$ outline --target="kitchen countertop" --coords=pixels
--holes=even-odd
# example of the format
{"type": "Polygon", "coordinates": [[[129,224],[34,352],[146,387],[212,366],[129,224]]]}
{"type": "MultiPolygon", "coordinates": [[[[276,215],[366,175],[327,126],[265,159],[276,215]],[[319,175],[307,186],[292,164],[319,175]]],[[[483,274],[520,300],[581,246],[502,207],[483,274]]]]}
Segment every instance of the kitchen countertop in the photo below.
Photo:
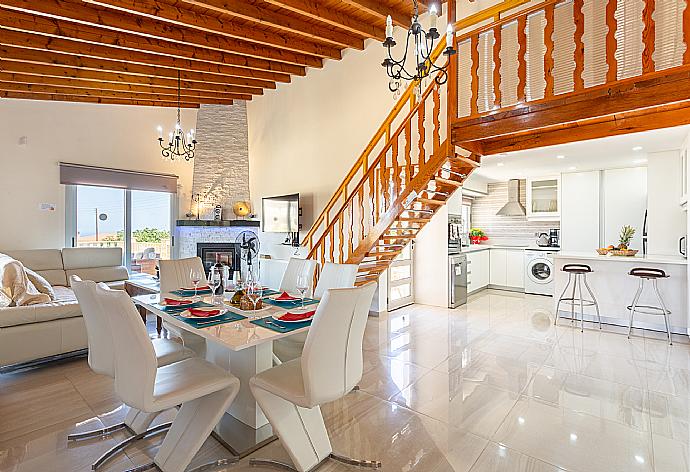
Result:
{"type": "Polygon", "coordinates": [[[600,255],[593,251],[592,253],[584,252],[560,252],[555,255],[555,258],[560,259],[565,259],[612,262],[633,262],[637,263],[644,262],[659,264],[668,264],[687,265],[687,259],[681,256],[655,255],[641,255],[639,254],[635,256],[618,256],[600,255]]]}
{"type": "Polygon", "coordinates": [[[539,247],[535,245],[520,245],[482,244],[477,245],[472,245],[467,247],[463,247],[461,250],[462,253],[468,253],[475,252],[492,249],[502,249],[525,250],[551,250],[555,252],[559,251],[561,248],[539,247]]]}

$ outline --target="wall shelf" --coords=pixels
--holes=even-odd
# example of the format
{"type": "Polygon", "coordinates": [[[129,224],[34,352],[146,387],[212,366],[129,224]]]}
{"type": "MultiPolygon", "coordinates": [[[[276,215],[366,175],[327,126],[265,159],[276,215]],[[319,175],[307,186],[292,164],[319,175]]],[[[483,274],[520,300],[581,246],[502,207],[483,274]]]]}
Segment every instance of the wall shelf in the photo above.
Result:
{"type": "Polygon", "coordinates": [[[260,227],[260,221],[252,220],[176,220],[176,226],[181,227],[181,226],[202,227],[260,227]]]}

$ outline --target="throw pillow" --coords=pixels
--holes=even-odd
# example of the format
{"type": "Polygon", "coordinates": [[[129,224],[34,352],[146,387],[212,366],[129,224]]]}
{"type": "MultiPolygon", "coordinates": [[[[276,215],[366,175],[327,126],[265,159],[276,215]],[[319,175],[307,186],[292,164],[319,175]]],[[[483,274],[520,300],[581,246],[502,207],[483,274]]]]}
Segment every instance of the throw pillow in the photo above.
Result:
{"type": "Polygon", "coordinates": [[[0,285],[5,293],[9,294],[15,306],[20,306],[46,303],[50,303],[50,296],[40,293],[36,288],[29,280],[22,264],[8,256],[2,255],[0,258],[0,285]]]}
{"type": "Polygon", "coordinates": [[[29,280],[36,288],[39,292],[48,295],[52,301],[56,300],[56,295],[54,290],[48,281],[43,277],[39,274],[30,269],[25,267],[25,271],[29,280]]]}
{"type": "Polygon", "coordinates": [[[8,307],[12,304],[12,300],[11,298],[5,291],[1,286],[0,289],[0,308],[3,308],[8,307]]]}

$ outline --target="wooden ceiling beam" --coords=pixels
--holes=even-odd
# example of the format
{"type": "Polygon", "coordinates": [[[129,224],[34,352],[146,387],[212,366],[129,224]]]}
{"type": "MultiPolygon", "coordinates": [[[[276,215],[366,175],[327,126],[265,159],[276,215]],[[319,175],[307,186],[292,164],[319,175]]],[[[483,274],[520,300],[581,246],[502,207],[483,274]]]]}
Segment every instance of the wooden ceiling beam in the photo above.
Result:
{"type": "Polygon", "coordinates": [[[35,50],[75,55],[84,58],[96,58],[135,64],[165,67],[173,69],[216,74],[227,76],[236,76],[243,73],[252,77],[260,77],[264,79],[273,79],[282,78],[286,80],[291,76],[281,75],[277,76],[273,73],[268,73],[198,61],[177,58],[149,53],[128,50],[93,44],[21,32],[0,29],[0,44],[35,50]]]}
{"type": "MultiPolygon", "coordinates": [[[[177,87],[155,87],[143,85],[136,85],[117,82],[98,82],[87,80],[53,77],[49,77],[26,74],[4,72],[0,72],[0,82],[8,82],[22,84],[43,85],[61,87],[68,87],[76,89],[93,89],[137,93],[163,95],[177,97],[177,87]]],[[[206,98],[215,99],[248,100],[252,98],[251,94],[237,93],[227,93],[208,91],[201,91],[185,89],[181,89],[180,95],[184,101],[189,97],[200,99],[206,98]]]]}
{"type": "Polygon", "coordinates": [[[208,9],[272,27],[296,34],[303,35],[318,40],[326,41],[342,47],[348,47],[361,50],[364,48],[363,40],[355,36],[326,27],[322,27],[295,17],[270,10],[242,0],[178,0],[184,3],[208,9]]]}
{"type": "Polygon", "coordinates": [[[292,35],[280,35],[244,25],[234,21],[232,17],[217,17],[200,13],[156,0],[83,0],[84,2],[133,14],[168,22],[181,26],[226,36],[301,53],[313,55],[324,58],[341,59],[341,52],[339,48],[305,40],[303,36],[292,35]]]}
{"type": "Polygon", "coordinates": [[[215,49],[224,52],[247,56],[247,62],[252,58],[286,63],[304,67],[322,67],[322,59],[318,57],[259,45],[211,33],[202,33],[198,31],[143,17],[91,6],[77,0],[42,0],[38,2],[31,0],[0,0],[0,6],[10,9],[82,23],[102,28],[128,32],[145,36],[203,48],[215,49]]]}
{"type": "Polygon", "coordinates": [[[404,13],[387,5],[379,0],[341,0],[342,2],[360,9],[371,15],[383,20],[385,20],[389,14],[390,15],[394,23],[405,28],[409,27],[411,22],[411,15],[407,13],[404,13]]]}
{"type": "MultiPolygon", "coordinates": [[[[0,72],[21,74],[52,78],[76,79],[98,83],[105,82],[177,89],[177,78],[167,78],[151,77],[113,72],[107,72],[79,69],[53,64],[37,64],[0,59],[0,72]]],[[[182,89],[223,93],[235,93],[259,95],[263,94],[263,88],[269,88],[261,81],[255,83],[249,82],[244,79],[238,79],[239,84],[218,84],[205,82],[182,80],[181,85],[182,89]]],[[[275,87],[274,83],[269,82],[265,84],[271,84],[275,87]]],[[[235,80],[228,77],[229,80],[235,80]]]]}
{"type": "MultiPolygon", "coordinates": [[[[55,101],[85,103],[120,105],[150,106],[155,107],[177,107],[177,102],[134,99],[124,99],[108,98],[88,96],[82,96],[55,94],[32,93],[9,91],[0,91],[0,98],[9,99],[41,100],[48,101],[55,101]]],[[[199,104],[183,102],[179,105],[183,108],[199,108],[199,104]]]]}
{"type": "MultiPolygon", "coordinates": [[[[136,64],[131,62],[101,59],[58,53],[0,45],[0,58],[36,64],[53,65],[104,72],[122,73],[149,77],[170,78],[177,79],[178,71],[171,68],[136,64]]],[[[182,80],[206,83],[227,84],[228,77],[222,75],[182,70],[180,74],[182,80]]]]}
{"type": "MultiPolygon", "coordinates": [[[[94,88],[92,89],[45,85],[41,84],[29,84],[6,82],[0,81],[0,90],[17,92],[66,95],[89,96],[105,98],[128,99],[136,99],[152,101],[177,101],[176,95],[165,95],[150,93],[128,92],[105,90],[94,88]]],[[[212,98],[185,97],[184,102],[189,103],[220,104],[225,105],[231,105],[234,101],[230,98],[222,98],[224,99],[212,98]]]]}
{"type": "Polygon", "coordinates": [[[265,0],[265,2],[280,7],[298,14],[345,30],[351,33],[363,36],[367,38],[372,38],[381,40],[385,40],[385,29],[380,25],[373,25],[369,23],[358,20],[339,11],[319,5],[313,0],[265,0]]]}
{"type": "Polygon", "coordinates": [[[10,36],[16,41],[35,42],[39,39],[32,40],[23,38],[58,38],[50,42],[53,46],[62,45],[67,53],[88,49],[104,51],[107,56],[116,55],[132,57],[131,51],[137,51],[143,57],[150,58],[147,62],[161,65],[178,63],[177,68],[187,68],[182,61],[197,61],[201,64],[206,63],[204,70],[211,64],[221,67],[227,75],[250,77],[286,82],[290,80],[289,74],[302,75],[307,72],[304,67],[268,61],[252,59],[245,56],[231,54],[179,44],[163,40],[143,37],[132,34],[105,30],[91,26],[0,8],[0,28],[12,29],[0,37],[0,42],[9,43],[3,39],[10,36]]]}

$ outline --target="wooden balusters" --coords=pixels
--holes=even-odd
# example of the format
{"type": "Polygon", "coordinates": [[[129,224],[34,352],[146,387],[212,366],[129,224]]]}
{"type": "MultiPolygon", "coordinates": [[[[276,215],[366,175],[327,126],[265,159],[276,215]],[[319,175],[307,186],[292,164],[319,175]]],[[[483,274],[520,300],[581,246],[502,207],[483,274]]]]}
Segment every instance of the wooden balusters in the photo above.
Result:
{"type": "Polygon", "coordinates": [[[686,47],[683,58],[683,64],[690,64],[690,0],[685,0],[685,7],[683,15],[683,36],[686,47]]]}
{"type": "Polygon", "coordinates": [[[382,196],[381,201],[382,205],[381,209],[385,212],[388,207],[388,202],[389,196],[388,196],[387,173],[387,149],[385,149],[380,165],[380,180],[381,194],[382,196]]]}
{"type": "Polygon", "coordinates": [[[406,167],[405,174],[405,184],[407,185],[411,181],[412,175],[412,166],[411,143],[411,122],[407,121],[404,131],[406,144],[405,145],[405,163],[406,167]]]}
{"type": "Polygon", "coordinates": [[[494,65],[493,76],[494,104],[494,108],[500,108],[502,99],[501,88],[501,59],[500,54],[502,43],[502,29],[500,25],[493,28],[494,43],[493,46],[493,61],[494,65]]]}
{"type": "Polygon", "coordinates": [[[553,39],[555,20],[555,8],[554,4],[550,4],[545,7],[545,17],[546,23],[544,33],[545,53],[544,57],[545,91],[545,98],[549,98],[554,96],[554,77],[553,73],[554,69],[554,37],[553,39]]]}
{"type": "Polygon", "coordinates": [[[329,232],[330,246],[330,260],[331,262],[335,262],[335,232],[333,227],[329,232]]]}
{"type": "Polygon", "coordinates": [[[344,245],[345,239],[344,228],[343,215],[341,214],[338,219],[338,224],[339,246],[339,262],[344,264],[344,245]]]}
{"type": "Polygon", "coordinates": [[[419,136],[418,147],[419,150],[418,161],[419,166],[422,166],[425,162],[425,106],[426,102],[422,101],[419,105],[418,112],[417,110],[418,118],[418,132],[419,136]]]}
{"type": "Polygon", "coordinates": [[[365,226],[365,216],[364,193],[364,185],[359,189],[358,198],[359,196],[360,227],[360,231],[361,241],[365,238],[366,233],[365,226]]]}
{"type": "Polygon", "coordinates": [[[433,89],[433,107],[432,116],[434,129],[433,130],[433,153],[440,148],[441,141],[440,136],[440,95],[439,88],[440,88],[437,84],[433,89]]]}
{"type": "Polygon", "coordinates": [[[378,193],[376,189],[375,168],[371,167],[373,168],[368,172],[367,178],[369,182],[369,190],[371,209],[371,228],[375,225],[377,220],[376,216],[378,213],[378,203],[379,205],[378,197],[378,193]]]}
{"type": "Polygon", "coordinates": [[[526,102],[527,68],[526,58],[527,46],[527,38],[526,34],[527,18],[525,15],[518,18],[517,27],[517,37],[519,49],[518,50],[518,73],[517,96],[518,103],[522,103],[526,102]]]}
{"type": "Polygon", "coordinates": [[[608,68],[606,76],[607,83],[613,82],[617,80],[618,66],[615,55],[617,48],[616,32],[617,30],[617,21],[615,17],[615,13],[617,8],[617,0],[607,0],[606,9],[606,20],[608,31],[607,29],[606,42],[606,61],[608,68]]]}
{"type": "Polygon", "coordinates": [[[479,77],[478,73],[479,67],[479,34],[471,36],[471,93],[470,113],[472,116],[478,114],[479,84],[479,77]]]}
{"type": "Polygon", "coordinates": [[[393,139],[392,154],[392,172],[393,194],[391,200],[395,200],[400,193],[401,189],[400,169],[398,160],[399,148],[399,134],[396,134],[394,141],[393,139]]]}
{"type": "Polygon", "coordinates": [[[653,16],[655,8],[655,0],[644,0],[645,5],[643,11],[643,20],[644,28],[642,33],[642,37],[644,48],[642,55],[642,63],[643,73],[649,73],[654,72],[655,66],[653,56],[655,49],[655,22],[653,16]]]}
{"type": "Polygon", "coordinates": [[[349,210],[349,229],[348,248],[349,252],[348,253],[348,259],[351,257],[354,251],[354,227],[353,229],[354,221],[354,199],[350,203],[348,210],[349,210]]]}
{"type": "Polygon", "coordinates": [[[575,26],[574,38],[575,44],[574,56],[575,68],[573,73],[574,85],[574,91],[580,91],[584,89],[584,80],[583,76],[584,68],[584,44],[583,39],[585,23],[583,10],[584,0],[574,0],[573,5],[573,14],[575,26]]]}

